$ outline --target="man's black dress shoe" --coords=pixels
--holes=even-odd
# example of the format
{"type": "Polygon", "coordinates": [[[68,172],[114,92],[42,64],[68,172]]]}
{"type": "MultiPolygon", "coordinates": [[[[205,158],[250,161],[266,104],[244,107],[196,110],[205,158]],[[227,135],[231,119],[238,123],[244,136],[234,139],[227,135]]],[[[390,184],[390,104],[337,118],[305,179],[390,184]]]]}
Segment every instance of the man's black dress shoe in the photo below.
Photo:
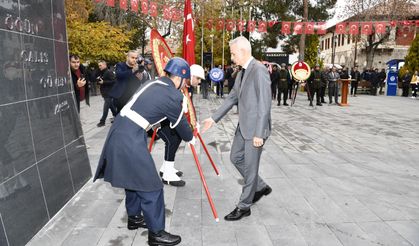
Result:
{"type": "Polygon", "coordinates": [[[181,238],[180,236],[171,234],[163,230],[157,233],[154,233],[150,231],[149,230],[148,237],[148,244],[151,245],[158,246],[156,245],[170,246],[179,244],[181,242],[181,238]]]}
{"type": "Polygon", "coordinates": [[[141,227],[142,228],[147,228],[143,216],[139,215],[135,216],[128,216],[128,224],[127,226],[129,230],[135,230],[141,227]]]}
{"type": "Polygon", "coordinates": [[[262,196],[266,196],[270,194],[272,192],[272,188],[268,185],[266,185],[262,190],[255,192],[255,194],[252,202],[255,203],[260,200],[262,196]]]}
{"type": "Polygon", "coordinates": [[[242,210],[236,207],[232,212],[224,217],[225,220],[228,221],[234,221],[239,220],[243,217],[249,216],[251,215],[251,211],[250,209],[246,210],[242,210]]]}
{"type": "MultiPolygon", "coordinates": [[[[182,177],[183,176],[183,172],[182,171],[178,171],[177,173],[176,171],[176,175],[179,177],[182,177]]],[[[160,177],[163,177],[163,172],[159,172],[160,177]]]]}

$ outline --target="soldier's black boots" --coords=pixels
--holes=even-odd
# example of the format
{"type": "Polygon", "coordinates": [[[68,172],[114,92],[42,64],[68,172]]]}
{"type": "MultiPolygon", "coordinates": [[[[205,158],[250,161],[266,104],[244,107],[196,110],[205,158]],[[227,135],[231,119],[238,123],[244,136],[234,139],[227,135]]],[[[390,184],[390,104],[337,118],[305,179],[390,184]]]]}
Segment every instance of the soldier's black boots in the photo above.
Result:
{"type": "Polygon", "coordinates": [[[128,221],[127,228],[130,230],[135,230],[141,227],[142,228],[146,228],[146,224],[144,220],[143,216],[139,215],[135,216],[128,216],[128,221]]]}

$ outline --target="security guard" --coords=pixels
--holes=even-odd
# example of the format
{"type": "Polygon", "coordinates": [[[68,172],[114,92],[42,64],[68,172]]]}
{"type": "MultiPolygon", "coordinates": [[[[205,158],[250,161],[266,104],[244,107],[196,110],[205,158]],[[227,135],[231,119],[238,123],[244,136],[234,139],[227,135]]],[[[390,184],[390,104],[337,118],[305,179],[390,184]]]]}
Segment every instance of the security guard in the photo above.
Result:
{"type": "Polygon", "coordinates": [[[318,106],[322,106],[321,100],[320,97],[320,92],[322,84],[322,74],[320,70],[320,65],[316,63],[314,71],[311,74],[311,75],[307,81],[310,92],[310,106],[313,106],[312,101],[313,103],[314,95],[316,95],[316,105],[318,106]]]}
{"type": "Polygon", "coordinates": [[[183,87],[184,81],[190,78],[190,69],[188,64],[183,58],[171,58],[164,69],[167,75],[156,80],[149,81],[139,88],[117,116],[109,132],[102,152],[94,179],[102,178],[113,186],[125,189],[126,197],[126,207],[128,215],[128,229],[132,230],[141,227],[148,227],[148,245],[177,245],[181,240],[180,236],[171,234],[165,231],[165,210],[163,194],[163,185],[157,171],[152,157],[147,148],[147,131],[159,122],[167,119],[171,128],[176,130],[181,138],[194,145],[195,139],[182,110],[182,93],[178,90],[183,87]]]}
{"type": "Polygon", "coordinates": [[[284,96],[283,103],[284,106],[288,106],[287,102],[288,92],[288,85],[289,75],[287,69],[286,71],[285,63],[281,63],[281,68],[279,72],[278,94],[278,104],[276,105],[280,106],[281,98],[281,94],[285,95],[284,96]]]}
{"type": "MultiPolygon", "coordinates": [[[[185,185],[185,181],[181,180],[182,172],[178,170],[174,167],[175,162],[175,158],[176,152],[182,140],[178,133],[169,127],[169,122],[165,120],[161,124],[161,128],[158,132],[158,136],[165,142],[165,153],[164,160],[163,164],[160,169],[160,175],[162,176],[162,180],[164,184],[168,184],[174,186],[180,187],[185,185]]],[[[190,123],[193,130],[198,129],[199,124],[196,122],[196,118],[194,110],[190,96],[186,88],[183,90],[184,94],[184,112],[186,113],[190,123]]],[[[205,79],[205,73],[203,68],[197,64],[193,64],[190,68],[191,76],[190,84],[186,86],[197,87],[200,83],[200,81],[205,79]]]]}

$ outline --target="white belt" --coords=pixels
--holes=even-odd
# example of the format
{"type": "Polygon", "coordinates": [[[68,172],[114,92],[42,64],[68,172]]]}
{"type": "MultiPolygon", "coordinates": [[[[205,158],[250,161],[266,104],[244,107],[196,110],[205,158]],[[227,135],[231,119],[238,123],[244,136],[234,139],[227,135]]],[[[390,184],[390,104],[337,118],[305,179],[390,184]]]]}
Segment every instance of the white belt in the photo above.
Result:
{"type": "MultiPolygon", "coordinates": [[[[149,87],[154,84],[168,85],[158,80],[155,81],[150,83],[145,86],[140,90],[134,94],[134,95],[130,100],[123,108],[120,113],[121,117],[126,117],[131,120],[146,131],[147,131],[151,130],[153,125],[152,125],[143,117],[135,111],[131,109],[131,108],[140,95],[149,87]]],[[[166,118],[162,119],[163,120],[166,118]]]]}

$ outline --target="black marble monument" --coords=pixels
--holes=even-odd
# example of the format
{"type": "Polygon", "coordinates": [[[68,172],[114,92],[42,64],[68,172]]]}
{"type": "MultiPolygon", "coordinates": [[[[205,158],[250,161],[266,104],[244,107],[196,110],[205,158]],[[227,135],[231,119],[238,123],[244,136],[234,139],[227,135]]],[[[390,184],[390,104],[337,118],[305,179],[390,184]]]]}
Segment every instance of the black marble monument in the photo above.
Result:
{"type": "Polygon", "coordinates": [[[75,105],[69,68],[64,5],[64,0],[0,0],[0,148],[0,246],[25,245],[72,197],[91,177],[91,171],[79,118],[75,105]]]}

